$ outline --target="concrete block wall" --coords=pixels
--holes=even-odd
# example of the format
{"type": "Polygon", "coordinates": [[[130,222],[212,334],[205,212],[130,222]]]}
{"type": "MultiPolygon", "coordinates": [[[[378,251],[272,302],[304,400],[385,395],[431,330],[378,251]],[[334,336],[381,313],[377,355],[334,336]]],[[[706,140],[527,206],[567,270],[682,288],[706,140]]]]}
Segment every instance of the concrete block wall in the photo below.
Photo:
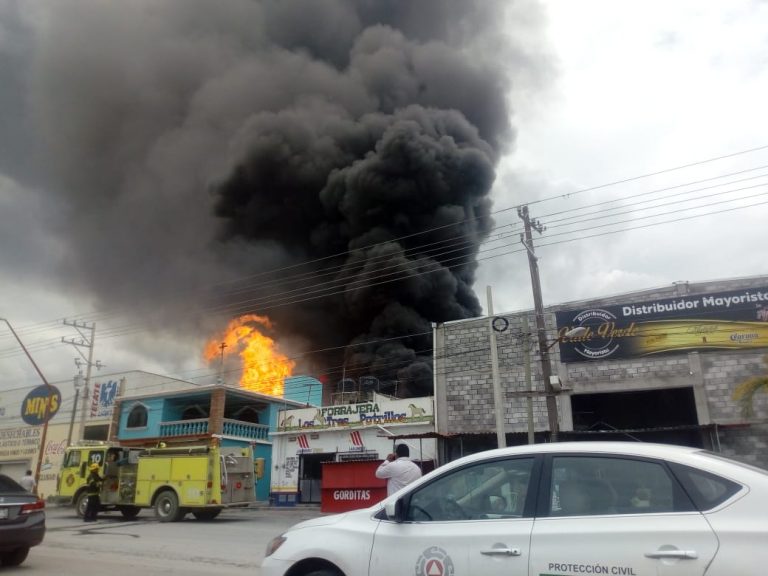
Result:
{"type": "MultiPolygon", "coordinates": [[[[549,350],[554,374],[558,374],[566,391],[559,398],[561,426],[563,430],[571,429],[569,394],[644,390],[675,387],[693,387],[700,424],[746,424],[744,428],[719,428],[718,439],[724,452],[738,454],[750,461],[768,463],[768,451],[764,450],[768,435],[768,394],[758,394],[754,401],[755,417],[747,422],[732,396],[734,388],[750,376],[768,373],[768,367],[763,360],[768,350],[679,352],[641,358],[560,364],[557,344],[549,350]]],[[[438,325],[435,331],[435,391],[438,431],[454,433],[494,433],[495,429],[488,318],[477,318],[438,325]]],[[[529,389],[525,381],[524,350],[525,338],[530,340],[531,390],[543,390],[533,311],[494,314],[507,320],[505,331],[496,333],[500,378],[504,395],[505,432],[525,432],[527,428],[526,398],[519,393],[529,389]],[[524,318],[529,328],[524,329],[524,318]]],[[[557,338],[555,316],[556,310],[569,310],[641,302],[692,294],[702,294],[764,286],[768,285],[768,276],[701,283],[679,283],[656,289],[552,306],[546,310],[547,341],[554,342],[557,338]]],[[[548,430],[545,398],[540,395],[533,399],[535,430],[548,430]]]]}
{"type": "Polygon", "coordinates": [[[747,352],[724,352],[701,354],[701,360],[710,411],[713,421],[726,424],[743,422],[747,420],[759,421],[768,419],[768,393],[756,393],[753,403],[754,416],[748,419],[742,411],[741,405],[732,398],[735,387],[752,376],[762,374],[768,376],[768,366],[765,361],[765,357],[768,351],[760,350],[747,352]]]}

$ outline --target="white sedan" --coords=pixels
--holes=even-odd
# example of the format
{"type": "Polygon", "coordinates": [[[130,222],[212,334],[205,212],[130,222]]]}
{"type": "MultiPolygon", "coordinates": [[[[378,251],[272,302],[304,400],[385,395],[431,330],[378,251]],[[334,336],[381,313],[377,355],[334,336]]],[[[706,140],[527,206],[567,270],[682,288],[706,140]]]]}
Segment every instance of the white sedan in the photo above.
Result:
{"type": "Polygon", "coordinates": [[[603,442],[579,442],[535,445],[493,450],[465,457],[441,467],[371,508],[310,520],[296,525],[270,543],[261,569],[264,576],[381,576],[404,575],[429,576],[574,576],[593,575],[646,576],[762,576],[768,573],[768,472],[699,449],[655,444],[603,442]]]}

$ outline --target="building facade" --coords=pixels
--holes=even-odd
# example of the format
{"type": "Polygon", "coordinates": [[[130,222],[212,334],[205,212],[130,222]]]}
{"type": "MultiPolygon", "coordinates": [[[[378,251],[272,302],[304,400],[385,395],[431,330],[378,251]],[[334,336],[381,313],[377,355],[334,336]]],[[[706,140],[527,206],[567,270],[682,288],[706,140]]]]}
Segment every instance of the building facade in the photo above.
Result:
{"type": "Polygon", "coordinates": [[[322,472],[324,463],[382,460],[394,450],[395,443],[404,443],[409,446],[411,459],[420,464],[424,472],[431,471],[436,465],[436,441],[434,431],[434,406],[432,397],[400,399],[374,393],[368,401],[308,408],[283,410],[279,413],[276,431],[273,435],[273,472],[271,477],[273,493],[291,495],[292,499],[306,503],[316,503],[321,501],[322,472]]]}
{"type": "MultiPolygon", "coordinates": [[[[139,370],[93,376],[87,387],[79,379],[52,383],[53,399],[44,415],[41,411],[44,399],[49,398],[49,390],[43,385],[22,387],[0,392],[0,472],[18,480],[27,469],[35,470],[41,457],[38,491],[44,498],[54,494],[65,448],[81,440],[106,441],[110,439],[135,440],[181,434],[190,429],[192,420],[207,420],[210,407],[210,387],[139,370]],[[151,409],[147,411],[149,428],[120,430],[121,420],[115,409],[121,398],[144,398],[151,409]],[[156,418],[163,418],[162,422],[187,421],[185,425],[156,427],[156,418]],[[41,446],[45,417],[49,420],[45,432],[45,446],[41,446]]],[[[322,395],[322,383],[310,377],[294,377],[286,381],[289,400],[254,394],[235,387],[230,389],[227,412],[221,423],[221,433],[228,436],[225,443],[239,437],[249,440],[256,429],[263,437],[258,437],[257,456],[267,458],[271,453],[271,444],[268,435],[270,422],[275,426],[277,410],[270,407],[277,402],[280,408],[306,406],[308,402],[319,402],[322,395]],[[254,418],[261,418],[264,427],[249,426],[254,418]],[[243,428],[235,426],[242,420],[243,428]]],[[[268,498],[269,477],[259,488],[258,497],[268,498]]]]}
{"type": "Polygon", "coordinates": [[[140,370],[94,376],[87,388],[74,381],[52,383],[53,394],[51,403],[47,409],[48,424],[45,436],[45,446],[40,447],[45,419],[40,410],[43,400],[49,396],[46,386],[24,387],[0,393],[0,472],[16,479],[20,478],[26,469],[36,470],[38,460],[41,456],[38,492],[46,497],[55,493],[57,477],[66,446],[79,440],[105,440],[109,439],[115,401],[120,395],[158,390],[175,390],[191,386],[188,382],[140,370]]]}
{"type": "MultiPolygon", "coordinates": [[[[602,440],[654,441],[700,446],[768,468],[768,395],[758,392],[751,401],[740,400],[751,379],[768,375],[768,276],[691,284],[683,281],[667,287],[548,307],[545,311],[546,340],[552,369],[551,390],[557,401],[559,440],[602,440]],[[579,335],[568,339],[566,334],[576,328],[579,335]]],[[[549,441],[548,415],[534,312],[524,311],[437,325],[435,329],[435,395],[438,433],[456,435],[444,442],[445,459],[496,446],[496,425],[490,333],[495,332],[506,441],[509,445],[527,443],[530,425],[536,441],[549,441]]]]}
{"type": "Polygon", "coordinates": [[[114,410],[111,440],[125,446],[145,447],[164,443],[168,446],[208,445],[212,443],[224,447],[250,446],[253,450],[254,459],[264,459],[264,476],[256,483],[256,500],[267,501],[270,496],[270,481],[272,466],[272,434],[276,429],[279,410],[307,406],[296,401],[261,394],[236,387],[215,385],[190,387],[185,389],[122,397],[118,399],[114,410]]]}

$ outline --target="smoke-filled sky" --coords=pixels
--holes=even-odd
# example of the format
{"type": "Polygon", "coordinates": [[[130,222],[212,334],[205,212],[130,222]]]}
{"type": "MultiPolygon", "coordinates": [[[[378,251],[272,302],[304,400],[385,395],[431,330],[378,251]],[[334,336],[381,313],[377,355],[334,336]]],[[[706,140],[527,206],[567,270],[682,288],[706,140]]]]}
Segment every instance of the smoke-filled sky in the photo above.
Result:
{"type": "MultiPolygon", "coordinates": [[[[720,179],[697,204],[673,203],[669,191],[656,195],[656,214],[641,212],[636,200],[652,191],[747,170],[768,164],[765,150],[575,195],[575,191],[766,145],[766,3],[649,2],[326,0],[135,1],[131,2],[0,0],[0,271],[0,313],[16,325],[50,379],[65,379],[75,373],[74,350],[59,340],[78,333],[61,325],[61,317],[97,322],[96,356],[111,370],[144,369],[202,382],[211,372],[201,361],[202,344],[233,314],[255,312],[271,316],[280,342],[307,373],[363,366],[385,378],[400,378],[409,393],[429,393],[430,323],[483,314],[486,285],[493,285],[496,312],[531,305],[527,262],[519,244],[516,204],[554,198],[530,207],[548,226],[538,248],[545,301],[551,303],[667,284],[766,273],[762,249],[766,211],[759,197],[722,204],[732,197],[720,179]],[[684,221],[631,231],[625,229],[656,222],[663,216],[684,221]],[[562,221],[586,211],[607,219],[562,221]],[[588,239],[577,238],[615,230],[624,232],[588,239]]],[[[36,383],[36,377],[9,338],[0,338],[0,390],[36,383]]],[[[752,197],[764,189],[737,192],[752,197]]]]}

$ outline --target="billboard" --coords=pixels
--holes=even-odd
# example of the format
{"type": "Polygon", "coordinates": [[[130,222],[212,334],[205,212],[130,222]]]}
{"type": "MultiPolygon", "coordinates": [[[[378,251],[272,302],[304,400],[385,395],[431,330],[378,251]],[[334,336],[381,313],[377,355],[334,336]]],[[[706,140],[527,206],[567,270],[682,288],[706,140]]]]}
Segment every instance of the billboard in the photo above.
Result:
{"type": "Polygon", "coordinates": [[[635,303],[556,312],[561,362],[632,358],[672,352],[714,349],[751,349],[768,347],[768,286],[752,289],[686,296],[635,303]],[[568,338],[564,335],[575,327],[583,327],[587,329],[580,337],[568,338]]]}
{"type": "Polygon", "coordinates": [[[412,424],[423,423],[432,424],[434,419],[432,397],[402,399],[392,399],[382,396],[376,395],[373,401],[350,404],[286,410],[279,411],[277,432],[296,431],[314,431],[332,429],[371,427],[382,425],[412,424]]]}

